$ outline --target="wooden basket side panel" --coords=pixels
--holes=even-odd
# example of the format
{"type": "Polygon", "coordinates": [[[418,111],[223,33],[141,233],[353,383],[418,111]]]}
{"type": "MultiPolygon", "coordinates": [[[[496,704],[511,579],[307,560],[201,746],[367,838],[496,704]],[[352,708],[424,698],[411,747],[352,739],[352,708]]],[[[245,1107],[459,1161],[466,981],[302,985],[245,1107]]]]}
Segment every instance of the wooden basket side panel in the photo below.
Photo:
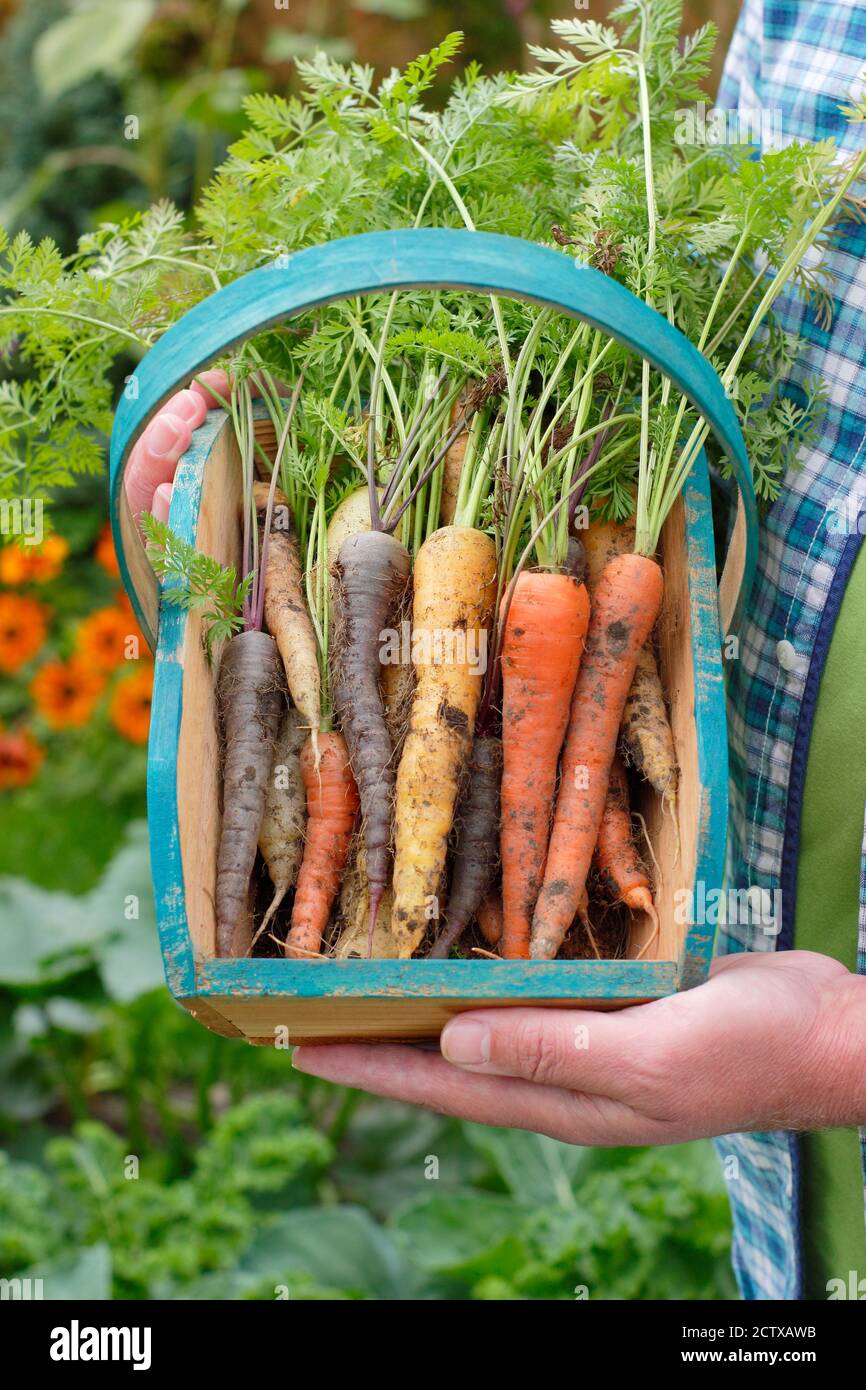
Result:
{"type": "Polygon", "coordinates": [[[147,557],[145,545],[130,507],[125,488],[120,491],[117,506],[120,545],[117,549],[117,557],[123,584],[127,594],[135,594],[140,602],[145,619],[144,632],[150,643],[151,634],[157,633],[159,604],[159,587],[157,579],[147,557]]]}
{"type": "Polygon", "coordinates": [[[654,943],[649,919],[638,917],[631,935],[630,952],[634,957],[645,947],[647,959],[691,961],[690,984],[705,977],[712,949],[712,934],[693,924],[692,910],[700,883],[708,889],[721,887],[727,814],[727,750],[712,523],[706,462],[701,454],[681,500],[675,505],[662,532],[660,551],[665,574],[665,597],[656,636],[660,674],[669,702],[671,723],[680,774],[676,822],[655,793],[647,793],[640,806],[657,864],[653,868],[661,932],[654,943]]]}
{"type": "Polygon", "coordinates": [[[647,915],[636,915],[628,949],[633,958],[644,950],[648,959],[678,960],[686,931],[677,914],[678,894],[683,887],[690,888],[694,875],[697,850],[696,821],[699,792],[697,786],[697,743],[694,713],[692,648],[685,515],[682,501],[677,501],[662,532],[660,551],[665,580],[663,605],[656,631],[659,672],[668,698],[670,719],[679,770],[679,784],[676,822],[657,794],[648,788],[638,807],[644,818],[651,852],[649,856],[660,926],[658,937],[653,941],[653,927],[647,915]]]}
{"type": "MultiPolygon", "coordinates": [[[[183,649],[183,706],[177,753],[177,804],[187,918],[196,961],[213,956],[216,949],[216,915],[213,895],[221,822],[221,753],[215,689],[215,672],[207,658],[200,614],[193,612],[188,617],[183,649]]],[[[240,462],[232,428],[225,420],[204,460],[189,470],[189,489],[198,499],[195,541],[198,550],[241,572],[240,522],[242,490],[240,462]]]]}
{"type": "MultiPolygon", "coordinates": [[[[531,1007],[536,1008],[563,1008],[562,1002],[543,998],[524,1000],[506,996],[494,1001],[444,997],[420,1001],[413,998],[391,1000],[335,999],[324,1005],[316,1001],[294,1000],[287,1006],[275,997],[258,1001],[230,997],[216,1001],[219,1011],[220,1027],[235,1028],[235,1033],[224,1032],[224,1036],[242,1036],[255,1045],[289,1047],[310,1043],[315,1044],[350,1042],[362,1039],[372,1042],[392,1041],[417,1042],[438,1038],[448,1021],[459,1013],[487,1008],[531,1007]]],[[[625,999],[583,999],[578,996],[567,1000],[567,1007],[608,1011],[647,1002],[642,996],[625,999]]],[[[213,1023],[203,1017],[203,1022],[213,1029],[213,1023]]]]}
{"type": "Polygon", "coordinates": [[[155,912],[166,982],[174,997],[188,996],[195,990],[195,959],[187,925],[180,840],[178,836],[176,794],[177,750],[182,700],[183,670],[179,657],[186,617],[180,609],[164,608],[156,651],[148,755],[147,782],[148,825],[155,912]]]}
{"type": "Polygon", "coordinates": [[[679,960],[679,988],[690,988],[706,980],[713,954],[716,934],[715,917],[702,909],[703,893],[717,893],[723,889],[728,825],[728,781],[729,775],[726,698],[722,650],[719,592],[716,581],[715,548],[707,461],[702,452],[683,493],[689,546],[689,576],[698,768],[696,785],[699,793],[696,807],[697,851],[692,890],[690,918],[679,960]]]}
{"type": "Polygon", "coordinates": [[[246,958],[202,962],[197,979],[197,997],[188,1007],[207,1005],[222,1023],[254,1041],[282,1045],[312,1040],[397,1037],[407,1039],[436,1037],[449,1017],[465,1009],[526,1006],[613,1009],[668,995],[676,988],[676,967],[673,962],[585,961],[562,962],[434,961],[341,961],[301,962],[246,958]]]}
{"type": "MultiPolygon", "coordinates": [[[[183,998],[195,993],[195,962],[214,953],[215,921],[212,893],[219,822],[219,751],[211,672],[202,647],[200,617],[163,601],[161,605],[148,759],[148,815],[157,921],[167,981],[173,995],[183,998]]],[[[169,523],[176,535],[198,545],[223,563],[239,561],[238,528],[230,513],[222,510],[221,488],[226,508],[237,506],[239,474],[232,436],[222,412],[212,412],[205,424],[194,433],[192,445],[179,464],[175,480],[169,523]]]]}

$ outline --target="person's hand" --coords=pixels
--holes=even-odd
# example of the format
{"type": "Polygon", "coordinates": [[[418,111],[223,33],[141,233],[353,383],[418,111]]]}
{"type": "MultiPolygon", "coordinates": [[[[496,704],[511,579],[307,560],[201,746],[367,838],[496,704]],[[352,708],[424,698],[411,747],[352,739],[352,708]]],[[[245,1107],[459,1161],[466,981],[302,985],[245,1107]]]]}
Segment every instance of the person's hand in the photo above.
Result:
{"type": "Polygon", "coordinates": [[[200,380],[170,398],[150,422],[133,448],[125,474],[125,486],[132,513],[137,518],[143,511],[151,511],[159,520],[166,521],[168,517],[175,473],[180,459],[190,446],[193,431],[203,423],[208,410],[221,404],[207,388],[211,388],[224,398],[230,395],[230,382],[225,371],[214,370],[201,373],[200,380]]]}
{"type": "Polygon", "coordinates": [[[305,1073],[486,1124],[527,1129],[576,1144],[594,1146],[664,1144],[741,1131],[852,1126],[866,1122],[866,978],[855,976],[831,959],[808,951],[731,956],[716,962],[709,982],[693,990],[619,1011],[531,1008],[473,1010],[451,1020],[442,1032],[441,1053],[388,1044],[300,1046],[294,1053],[294,1066],[305,1073]]]}

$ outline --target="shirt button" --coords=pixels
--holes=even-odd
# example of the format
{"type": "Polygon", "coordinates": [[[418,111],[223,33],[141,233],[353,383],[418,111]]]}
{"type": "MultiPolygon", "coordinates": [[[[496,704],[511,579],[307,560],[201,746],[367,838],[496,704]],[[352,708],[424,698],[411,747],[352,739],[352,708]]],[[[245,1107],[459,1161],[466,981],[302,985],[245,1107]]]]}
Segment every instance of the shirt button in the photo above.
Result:
{"type": "Polygon", "coordinates": [[[791,642],[786,639],[781,639],[776,646],[777,661],[784,670],[790,672],[794,671],[802,672],[804,665],[804,660],[797,652],[791,642]]]}

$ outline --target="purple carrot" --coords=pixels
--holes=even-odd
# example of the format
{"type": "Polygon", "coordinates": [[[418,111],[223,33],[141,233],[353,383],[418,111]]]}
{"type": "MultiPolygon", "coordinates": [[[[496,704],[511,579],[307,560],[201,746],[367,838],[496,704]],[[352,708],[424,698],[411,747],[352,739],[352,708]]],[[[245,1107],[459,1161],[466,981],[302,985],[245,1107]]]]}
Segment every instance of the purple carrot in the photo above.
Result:
{"type": "Polygon", "coordinates": [[[335,567],[339,581],[334,606],[335,638],[334,706],[340,720],[360,798],[370,901],[370,932],[371,938],[390,870],[392,810],[396,777],[394,750],[385,720],[380,683],[381,665],[380,652],[386,631],[392,627],[408,582],[410,559],[407,549],[393,535],[377,530],[349,535],[340,548],[335,567]]]}
{"type": "Polygon", "coordinates": [[[252,630],[234,635],[223,647],[218,676],[218,699],[224,738],[223,813],[217,864],[216,899],[217,931],[217,955],[228,957],[236,946],[235,936],[243,921],[270,776],[273,747],[285,701],[282,669],[275,641],[265,633],[252,630]]]}
{"type": "Polygon", "coordinates": [[[475,738],[470,765],[468,787],[459,807],[459,823],[453,859],[452,880],[444,926],[428,955],[429,959],[445,959],[478,909],[493,879],[499,860],[500,791],[502,767],[502,744],[498,737],[487,735],[475,738]]]}
{"type": "MultiPolygon", "coordinates": [[[[595,466],[608,439],[610,431],[606,429],[599,431],[594,440],[588,455],[579,469],[573,482],[582,484],[577,487],[572,486],[570,497],[568,512],[569,529],[572,529],[578,505],[581,501],[591,469],[595,466]]],[[[610,417],[613,407],[612,402],[608,401],[601,414],[600,421],[605,421],[610,417]]]]}

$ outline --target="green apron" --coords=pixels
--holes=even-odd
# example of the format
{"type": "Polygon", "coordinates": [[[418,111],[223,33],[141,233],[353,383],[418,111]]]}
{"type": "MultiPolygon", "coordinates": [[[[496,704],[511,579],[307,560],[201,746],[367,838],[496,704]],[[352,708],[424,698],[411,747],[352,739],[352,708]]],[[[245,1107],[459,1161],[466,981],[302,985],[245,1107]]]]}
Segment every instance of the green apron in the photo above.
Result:
{"type": "MultiPolygon", "coordinates": [[[[856,970],[862,849],[866,800],[866,683],[862,682],[864,634],[866,630],[866,544],[860,550],[844,595],[821,680],[809,751],[803,801],[797,879],[794,946],[831,956],[851,970],[856,970]]],[[[828,1279],[848,1279],[849,1270],[866,1277],[866,1236],[864,1232],[864,1185],[858,1131],[837,1129],[803,1136],[801,1168],[805,1297],[826,1300],[828,1279]]]]}

